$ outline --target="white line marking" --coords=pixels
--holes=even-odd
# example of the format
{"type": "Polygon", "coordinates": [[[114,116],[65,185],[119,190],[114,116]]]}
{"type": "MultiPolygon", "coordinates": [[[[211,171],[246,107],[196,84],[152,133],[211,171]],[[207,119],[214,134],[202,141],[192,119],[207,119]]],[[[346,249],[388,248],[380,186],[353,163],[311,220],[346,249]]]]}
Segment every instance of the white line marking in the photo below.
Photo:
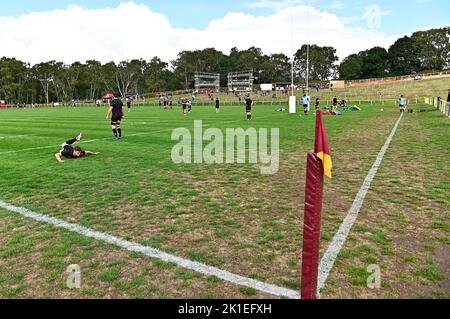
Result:
{"type": "MultiPolygon", "coordinates": [[[[0,155],[11,154],[36,150],[46,149],[53,148],[61,148],[60,145],[54,145],[50,146],[47,146],[31,148],[10,151],[0,152],[0,155]]],[[[161,130],[157,131],[154,131],[150,132],[133,134],[127,135],[127,137],[131,137],[144,135],[148,135],[152,134],[167,131],[165,130],[161,130]]],[[[108,138],[104,138],[88,140],[84,141],[77,142],[78,144],[89,143],[90,143],[103,140],[109,140],[113,138],[109,137],[108,138]]]]}
{"type": "MultiPolygon", "coordinates": [[[[3,155],[12,154],[30,151],[37,150],[53,148],[58,149],[56,148],[60,148],[60,145],[53,145],[51,146],[45,146],[41,147],[29,148],[17,150],[8,151],[0,152],[0,155],[3,155]]],[[[173,129],[163,129],[165,130],[160,130],[156,131],[139,133],[126,135],[125,137],[132,137],[150,135],[152,134],[159,133],[172,130],[173,129]]],[[[111,137],[107,137],[109,138],[104,138],[96,139],[85,141],[77,142],[80,144],[85,143],[89,143],[104,140],[109,140],[113,138],[111,137]]],[[[243,120],[234,120],[232,121],[225,121],[221,123],[227,123],[240,122],[243,120]]],[[[212,126],[214,124],[205,124],[204,127],[212,126]]],[[[259,118],[264,118],[269,117],[267,116],[265,117],[261,117],[259,118]]]]}
{"type": "Polygon", "coordinates": [[[53,148],[57,148],[58,146],[51,145],[53,146],[48,146],[32,148],[18,150],[10,151],[0,152],[0,155],[11,154],[23,152],[36,150],[45,149],[53,148]]]}
{"type": "Polygon", "coordinates": [[[10,135],[8,136],[1,136],[0,139],[11,139],[23,137],[30,136],[28,135],[10,135]]]}
{"type": "Polygon", "coordinates": [[[318,287],[318,294],[320,295],[321,290],[323,289],[337,257],[345,242],[357,218],[372,182],[379,169],[386,152],[388,149],[395,135],[403,116],[403,112],[399,118],[386,142],[379,153],[372,167],[364,181],[346,217],[332,241],[328,249],[322,258],[319,266],[318,287]]]}
{"type": "MultiPolygon", "coordinates": [[[[51,146],[47,146],[31,148],[10,151],[0,152],[0,155],[8,154],[12,154],[21,152],[25,152],[29,151],[45,149],[62,147],[59,145],[53,145],[51,146]]],[[[127,136],[131,137],[143,135],[148,135],[165,131],[167,130],[160,130],[158,131],[154,131],[150,132],[133,134],[127,135],[127,136]]],[[[109,140],[113,138],[109,137],[108,138],[104,138],[88,140],[84,141],[77,142],[78,144],[89,143],[90,143],[103,140],[109,140]]]]}
{"type": "Polygon", "coordinates": [[[141,253],[141,254],[167,262],[173,263],[180,267],[186,268],[208,276],[215,276],[223,280],[237,285],[250,287],[262,292],[281,297],[286,297],[292,299],[299,299],[301,294],[297,291],[261,282],[256,280],[231,273],[223,270],[166,253],[154,248],[146,246],[104,233],[92,230],[77,224],[73,224],[56,218],[34,212],[22,207],[12,205],[0,200],[0,207],[9,211],[17,213],[27,218],[31,218],[37,221],[42,222],[80,234],[93,239],[100,240],[127,250],[131,252],[141,253]]]}

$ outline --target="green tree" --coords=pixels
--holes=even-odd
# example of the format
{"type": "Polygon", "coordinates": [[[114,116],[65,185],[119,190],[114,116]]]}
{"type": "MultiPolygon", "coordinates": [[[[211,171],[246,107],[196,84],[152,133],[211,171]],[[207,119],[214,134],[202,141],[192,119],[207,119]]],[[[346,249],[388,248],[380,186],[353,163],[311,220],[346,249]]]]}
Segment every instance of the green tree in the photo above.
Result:
{"type": "Polygon", "coordinates": [[[388,62],[388,54],[386,49],[379,47],[375,47],[369,50],[361,52],[362,57],[361,78],[365,79],[370,78],[380,78],[385,77],[389,75],[388,62]]]}
{"type": "Polygon", "coordinates": [[[197,70],[195,52],[191,51],[184,51],[179,53],[177,59],[171,62],[174,69],[174,76],[178,85],[182,87],[187,90],[193,87],[194,83],[194,74],[197,70]]]}
{"type": "Polygon", "coordinates": [[[100,75],[101,73],[101,78],[100,78],[103,85],[103,90],[104,90],[101,94],[107,93],[104,91],[115,92],[117,89],[116,77],[117,69],[117,65],[113,62],[109,62],[107,63],[102,65],[100,75]]]}
{"type": "Polygon", "coordinates": [[[411,38],[414,42],[419,51],[418,53],[418,57],[421,63],[421,69],[431,71],[439,71],[450,68],[450,27],[443,27],[445,28],[433,29],[425,31],[414,32],[411,38]]]}
{"type": "Polygon", "coordinates": [[[28,82],[29,74],[28,66],[24,62],[17,60],[13,58],[7,58],[3,57],[5,58],[0,59],[0,96],[10,103],[18,103],[23,101],[26,88],[26,83],[28,82]]]}
{"type": "Polygon", "coordinates": [[[147,64],[143,74],[144,86],[146,92],[156,92],[168,90],[172,90],[173,86],[171,85],[170,80],[172,73],[168,69],[168,63],[164,62],[157,57],[155,57],[147,64]]]}
{"type": "Polygon", "coordinates": [[[339,74],[340,79],[347,80],[354,80],[361,79],[362,74],[363,56],[360,54],[352,54],[345,58],[339,66],[338,68],[339,74]]]}
{"type": "Polygon", "coordinates": [[[390,74],[397,76],[408,75],[412,74],[421,70],[421,63],[419,57],[420,50],[417,46],[414,40],[406,36],[396,41],[389,49],[388,52],[388,62],[390,74]]]}
{"type": "Polygon", "coordinates": [[[37,98],[37,101],[40,102],[45,101],[48,105],[51,99],[53,100],[54,96],[55,96],[54,92],[54,88],[55,67],[56,61],[51,61],[47,62],[44,62],[37,64],[32,67],[32,75],[35,80],[40,84],[41,89],[40,93],[37,98]]]}
{"type": "MultiPolygon", "coordinates": [[[[336,54],[336,50],[332,47],[321,47],[317,45],[311,45],[309,49],[309,77],[311,80],[324,81],[328,80],[336,76],[337,72],[337,67],[336,62],[339,60],[336,54]]],[[[301,49],[296,52],[295,57],[295,69],[297,77],[301,79],[306,79],[307,61],[307,45],[302,45],[301,49]]]]}
{"type": "Polygon", "coordinates": [[[283,54],[273,54],[269,56],[264,56],[263,61],[260,65],[259,76],[259,83],[269,83],[284,82],[288,81],[291,77],[291,63],[289,57],[283,54]]]}
{"type": "Polygon", "coordinates": [[[87,60],[85,66],[86,72],[84,78],[88,85],[88,92],[87,99],[93,100],[99,97],[102,93],[106,89],[102,81],[102,65],[99,61],[93,60],[87,60]]]}
{"type": "Polygon", "coordinates": [[[228,61],[227,56],[213,48],[207,48],[203,50],[184,51],[179,54],[176,60],[172,61],[172,67],[175,69],[173,74],[179,86],[185,89],[193,88],[194,84],[194,76],[195,72],[220,73],[222,80],[225,78],[225,74],[228,70],[228,61]]]}
{"type": "Polygon", "coordinates": [[[135,59],[130,61],[123,61],[119,63],[117,67],[115,76],[116,82],[116,87],[121,96],[125,97],[130,93],[138,93],[138,84],[143,74],[145,67],[146,62],[143,60],[139,60],[135,59]]]}

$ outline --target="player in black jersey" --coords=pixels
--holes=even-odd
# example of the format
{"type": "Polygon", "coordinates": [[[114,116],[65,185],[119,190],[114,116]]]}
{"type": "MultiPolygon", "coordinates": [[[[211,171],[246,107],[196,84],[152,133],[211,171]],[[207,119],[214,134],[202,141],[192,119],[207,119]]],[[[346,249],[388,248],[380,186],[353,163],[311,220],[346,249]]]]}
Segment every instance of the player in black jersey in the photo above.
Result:
{"type": "Polygon", "coordinates": [[[179,101],[178,103],[182,105],[183,114],[186,116],[187,114],[187,99],[184,97],[182,97],[179,101]]]}
{"type": "Polygon", "coordinates": [[[77,137],[67,141],[61,145],[62,149],[57,153],[55,155],[56,160],[59,162],[63,162],[62,157],[70,159],[81,158],[88,155],[97,155],[100,153],[94,153],[90,151],[84,151],[79,147],[73,147],[73,144],[81,140],[83,136],[82,137],[82,133],[80,133],[77,137]]]}
{"type": "Polygon", "coordinates": [[[336,96],[333,98],[332,108],[331,109],[332,112],[336,110],[338,105],[338,100],[336,96]]]}
{"type": "Polygon", "coordinates": [[[250,97],[249,94],[245,99],[246,110],[247,116],[247,120],[252,120],[252,108],[253,102],[250,97]]]}
{"type": "Polygon", "coordinates": [[[220,101],[218,96],[215,101],[216,114],[217,113],[221,112],[220,111],[220,101]]]}
{"type": "Polygon", "coordinates": [[[117,94],[115,94],[110,104],[110,107],[108,111],[107,116],[106,118],[109,119],[110,114],[111,116],[111,124],[113,133],[115,138],[119,140],[122,138],[121,120],[122,121],[124,117],[123,107],[124,105],[123,103],[119,98],[117,94]]]}
{"type": "Polygon", "coordinates": [[[129,112],[131,111],[132,99],[128,97],[126,100],[128,111],[129,112]]]}
{"type": "Polygon", "coordinates": [[[315,103],[315,109],[316,111],[320,109],[320,99],[318,98],[316,98],[315,103]]]}

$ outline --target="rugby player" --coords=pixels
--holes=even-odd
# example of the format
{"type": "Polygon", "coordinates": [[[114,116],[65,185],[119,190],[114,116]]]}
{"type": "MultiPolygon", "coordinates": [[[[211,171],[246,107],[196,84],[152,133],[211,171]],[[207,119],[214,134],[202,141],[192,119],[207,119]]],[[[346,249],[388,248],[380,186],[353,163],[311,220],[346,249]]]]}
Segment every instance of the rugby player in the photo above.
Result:
{"type": "Polygon", "coordinates": [[[132,102],[131,98],[126,98],[126,100],[128,111],[129,113],[131,110],[131,106],[132,102]]]}
{"type": "Polygon", "coordinates": [[[110,107],[107,114],[106,119],[110,119],[109,118],[111,114],[111,124],[113,133],[115,138],[118,140],[122,139],[122,135],[121,122],[123,120],[124,116],[123,106],[124,106],[123,102],[119,99],[117,94],[114,94],[114,98],[112,100],[110,104],[110,107]]]}
{"type": "Polygon", "coordinates": [[[181,103],[180,101],[178,102],[182,105],[183,113],[186,117],[187,113],[186,111],[187,107],[187,100],[184,96],[182,99],[181,97],[181,103]]]}
{"type": "Polygon", "coordinates": [[[252,120],[252,108],[253,102],[248,94],[245,99],[246,111],[247,115],[247,119],[248,121],[252,120]]]}
{"type": "Polygon", "coordinates": [[[319,110],[320,106],[320,99],[318,98],[316,98],[315,103],[315,107],[316,111],[319,110]]]}
{"type": "Polygon", "coordinates": [[[97,155],[100,153],[96,153],[89,151],[84,151],[79,147],[73,147],[72,145],[83,138],[82,133],[81,133],[75,138],[67,141],[61,145],[62,149],[57,153],[55,155],[56,160],[61,163],[63,162],[62,157],[70,159],[80,158],[85,156],[88,155],[97,155]]]}
{"type": "Polygon", "coordinates": [[[336,110],[338,105],[338,100],[336,96],[333,98],[332,108],[331,109],[332,112],[336,110]]]}
{"type": "Polygon", "coordinates": [[[215,103],[216,113],[219,113],[220,111],[220,102],[219,97],[217,97],[215,103]]]}
{"type": "Polygon", "coordinates": [[[405,111],[407,101],[406,100],[402,94],[399,99],[399,103],[400,113],[404,113],[405,111]]]}
{"type": "Polygon", "coordinates": [[[309,106],[310,100],[309,95],[308,97],[305,93],[302,99],[303,106],[304,110],[304,114],[307,115],[309,111],[309,106]]]}

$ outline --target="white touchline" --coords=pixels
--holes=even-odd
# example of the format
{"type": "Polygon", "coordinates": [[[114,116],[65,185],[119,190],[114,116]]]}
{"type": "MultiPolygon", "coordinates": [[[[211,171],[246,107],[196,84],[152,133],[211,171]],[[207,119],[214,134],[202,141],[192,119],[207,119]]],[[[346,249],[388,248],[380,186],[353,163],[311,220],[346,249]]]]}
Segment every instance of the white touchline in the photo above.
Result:
{"type": "Polygon", "coordinates": [[[322,289],[323,289],[337,257],[345,242],[357,218],[369,189],[374,178],[379,169],[386,152],[388,149],[395,135],[403,116],[403,112],[399,118],[386,142],[379,153],[372,167],[364,181],[347,215],[339,229],[335,235],[328,249],[322,258],[319,266],[318,283],[318,294],[319,296],[322,289]]]}
{"type": "Polygon", "coordinates": [[[127,250],[131,252],[141,253],[141,254],[167,262],[173,263],[180,267],[186,268],[208,276],[215,276],[223,280],[237,285],[250,287],[259,291],[281,297],[293,299],[299,299],[300,295],[299,291],[289,289],[266,283],[238,275],[213,267],[186,259],[173,255],[165,253],[157,249],[126,240],[122,238],[114,236],[101,232],[95,231],[80,225],[69,223],[60,219],[34,212],[22,207],[15,206],[0,200],[0,207],[9,211],[17,213],[27,218],[33,219],[37,221],[47,223],[85,236],[93,239],[100,240],[127,250]]]}
{"type": "Polygon", "coordinates": [[[59,146],[55,146],[53,145],[51,146],[38,147],[32,148],[23,149],[19,150],[9,151],[0,152],[0,155],[11,154],[22,152],[30,151],[35,150],[47,149],[52,148],[56,148],[59,146]]]}
{"type": "Polygon", "coordinates": [[[0,136],[0,140],[7,139],[9,140],[10,139],[18,138],[28,136],[30,135],[9,135],[7,136],[0,136]]]}

